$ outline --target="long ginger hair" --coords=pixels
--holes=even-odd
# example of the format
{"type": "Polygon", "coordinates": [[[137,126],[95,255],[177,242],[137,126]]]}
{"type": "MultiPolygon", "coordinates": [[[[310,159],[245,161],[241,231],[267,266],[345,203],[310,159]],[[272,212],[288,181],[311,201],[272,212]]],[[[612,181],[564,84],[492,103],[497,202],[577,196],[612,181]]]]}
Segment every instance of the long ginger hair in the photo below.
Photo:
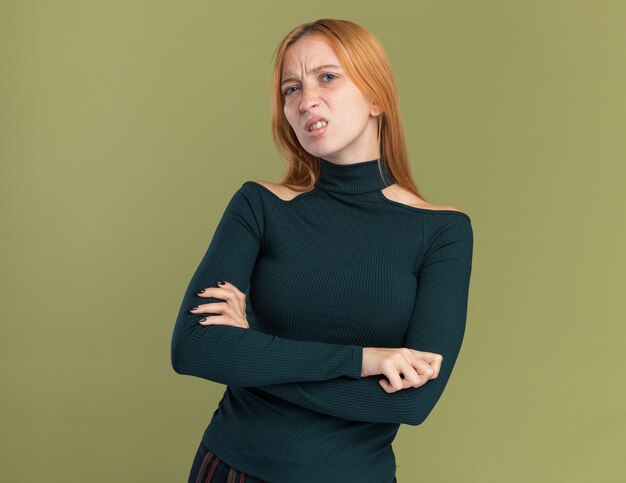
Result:
{"type": "Polygon", "coordinates": [[[316,34],[322,36],[334,50],[350,78],[363,94],[376,102],[382,112],[378,117],[378,140],[381,156],[378,169],[383,173],[381,162],[386,163],[386,168],[398,185],[424,199],[412,177],[408,160],[396,82],[387,56],[381,44],[368,30],[350,21],[337,19],[319,19],[313,22],[305,23],[292,29],[280,43],[275,52],[272,82],[271,123],[272,137],[280,153],[286,157],[287,164],[280,183],[305,191],[311,190],[319,175],[319,161],[317,157],[310,154],[303,149],[284,114],[284,100],[281,89],[281,79],[285,54],[288,48],[299,39],[306,35],[316,34]]]}

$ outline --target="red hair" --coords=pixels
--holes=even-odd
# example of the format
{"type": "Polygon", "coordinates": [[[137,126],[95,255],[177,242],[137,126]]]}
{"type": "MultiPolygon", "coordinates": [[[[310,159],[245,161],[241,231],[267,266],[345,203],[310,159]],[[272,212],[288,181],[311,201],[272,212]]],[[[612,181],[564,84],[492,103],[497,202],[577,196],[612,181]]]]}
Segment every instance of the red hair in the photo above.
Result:
{"type": "MultiPolygon", "coordinates": [[[[316,156],[310,154],[303,149],[284,114],[284,100],[281,90],[281,79],[285,55],[288,48],[299,39],[306,35],[320,35],[330,45],[340,60],[349,77],[365,96],[375,101],[380,109],[378,128],[378,139],[382,161],[386,163],[386,168],[399,185],[424,200],[412,177],[408,160],[396,83],[387,55],[378,40],[366,29],[350,21],[337,19],[319,19],[313,22],[303,24],[292,29],[280,43],[275,53],[272,84],[271,123],[272,137],[280,153],[287,158],[287,166],[280,183],[307,191],[313,187],[319,175],[319,162],[316,156]]],[[[383,166],[378,166],[382,173],[383,166]]]]}

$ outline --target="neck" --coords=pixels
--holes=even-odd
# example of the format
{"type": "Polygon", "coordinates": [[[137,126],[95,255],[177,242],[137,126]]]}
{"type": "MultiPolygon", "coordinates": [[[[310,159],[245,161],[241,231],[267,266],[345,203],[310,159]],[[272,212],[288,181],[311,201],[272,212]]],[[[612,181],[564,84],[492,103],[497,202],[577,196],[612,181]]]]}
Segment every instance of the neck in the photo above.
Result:
{"type": "Polygon", "coordinates": [[[320,171],[316,186],[324,190],[329,191],[350,194],[357,194],[380,190],[394,183],[395,181],[389,172],[383,157],[380,160],[380,171],[379,168],[379,159],[375,159],[347,164],[337,164],[320,157],[319,160],[320,171]]]}

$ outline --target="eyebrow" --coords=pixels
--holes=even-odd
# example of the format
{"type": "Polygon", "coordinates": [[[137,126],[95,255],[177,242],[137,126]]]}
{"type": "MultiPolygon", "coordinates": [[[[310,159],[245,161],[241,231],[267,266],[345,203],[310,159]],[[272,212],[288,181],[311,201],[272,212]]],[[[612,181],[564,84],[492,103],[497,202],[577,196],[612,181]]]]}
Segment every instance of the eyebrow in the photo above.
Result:
{"type": "MultiPolygon", "coordinates": [[[[327,64],[316,67],[316,68],[311,70],[311,72],[318,72],[325,69],[330,68],[338,69],[342,69],[342,67],[338,65],[332,64],[327,64]]],[[[285,79],[281,82],[281,86],[288,82],[296,80],[298,80],[294,77],[290,77],[285,79]]],[[[294,74],[286,74],[291,76],[294,74]]]]}

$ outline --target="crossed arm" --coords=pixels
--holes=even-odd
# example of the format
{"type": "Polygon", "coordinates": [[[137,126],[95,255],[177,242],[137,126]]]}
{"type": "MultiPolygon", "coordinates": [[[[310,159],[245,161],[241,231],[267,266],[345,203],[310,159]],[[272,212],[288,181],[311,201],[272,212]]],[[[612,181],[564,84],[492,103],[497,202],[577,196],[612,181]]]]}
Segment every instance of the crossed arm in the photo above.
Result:
{"type": "Polygon", "coordinates": [[[433,243],[418,271],[418,290],[409,328],[405,338],[404,347],[440,354],[444,357],[438,377],[417,388],[410,388],[387,394],[380,386],[377,380],[382,376],[371,376],[356,380],[343,377],[323,381],[301,382],[263,386],[258,388],[300,406],[332,416],[356,421],[371,422],[403,423],[411,425],[419,425],[426,419],[440,398],[447,384],[461,348],[465,330],[473,246],[473,233],[469,218],[462,217],[455,220],[433,243]]]}
{"type": "Polygon", "coordinates": [[[217,302],[221,299],[199,298],[195,292],[215,284],[216,280],[227,280],[245,292],[261,245],[265,217],[263,210],[271,209],[267,200],[252,183],[244,183],[231,199],[203,258],[186,290],[173,333],[171,348],[172,366],[177,373],[191,375],[228,385],[257,388],[300,406],[332,416],[356,421],[421,424],[430,413],[443,393],[459,353],[464,336],[473,248],[473,234],[469,217],[448,214],[447,221],[433,238],[417,270],[418,289],[409,328],[405,337],[405,347],[442,354],[443,360],[438,377],[419,387],[388,393],[377,383],[380,376],[360,377],[362,362],[362,346],[291,340],[251,329],[223,325],[199,325],[195,314],[188,313],[189,308],[200,303],[217,302]]]}
{"type": "Polygon", "coordinates": [[[198,323],[198,315],[188,312],[190,308],[201,303],[213,303],[223,301],[215,298],[201,298],[196,294],[201,289],[215,285],[217,280],[227,280],[242,291],[246,291],[254,265],[260,249],[265,217],[264,211],[272,208],[266,205],[267,200],[252,183],[244,183],[232,197],[217,227],[207,251],[187,287],[177,318],[171,341],[171,361],[173,369],[180,374],[190,375],[232,386],[260,386],[282,383],[325,380],[341,377],[359,380],[362,366],[362,346],[293,340],[265,333],[254,329],[215,324],[205,326],[198,323]]]}

